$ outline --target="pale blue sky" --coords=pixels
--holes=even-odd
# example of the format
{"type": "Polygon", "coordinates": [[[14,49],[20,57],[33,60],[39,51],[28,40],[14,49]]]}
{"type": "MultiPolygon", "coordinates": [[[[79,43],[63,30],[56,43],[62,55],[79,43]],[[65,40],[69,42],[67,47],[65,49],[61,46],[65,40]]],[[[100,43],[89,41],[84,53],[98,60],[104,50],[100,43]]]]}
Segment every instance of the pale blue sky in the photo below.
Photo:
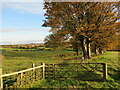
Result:
{"type": "Polygon", "coordinates": [[[0,44],[17,44],[28,43],[39,42],[43,42],[44,38],[51,33],[49,32],[50,28],[46,28],[41,26],[43,24],[44,16],[43,4],[43,0],[4,0],[2,1],[4,2],[0,3],[0,12],[3,14],[0,14],[0,20],[1,20],[2,17],[2,21],[0,21],[0,39],[0,44]]]}
{"type": "Polygon", "coordinates": [[[41,20],[45,20],[44,19],[43,2],[3,2],[1,7],[2,9],[2,25],[0,25],[0,29],[1,27],[2,29],[0,32],[2,35],[2,37],[0,39],[0,44],[16,44],[39,42],[43,42],[44,38],[51,33],[49,31],[50,28],[46,28],[41,26],[44,22],[41,20]]]}

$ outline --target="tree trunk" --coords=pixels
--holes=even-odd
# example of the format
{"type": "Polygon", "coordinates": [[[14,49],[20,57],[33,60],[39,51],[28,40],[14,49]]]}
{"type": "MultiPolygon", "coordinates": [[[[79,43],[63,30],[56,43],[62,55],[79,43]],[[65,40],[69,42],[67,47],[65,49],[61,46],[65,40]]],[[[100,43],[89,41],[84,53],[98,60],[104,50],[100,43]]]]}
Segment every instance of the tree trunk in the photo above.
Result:
{"type": "Polygon", "coordinates": [[[84,39],[82,40],[81,41],[81,45],[83,53],[83,57],[86,58],[87,58],[87,53],[86,40],[84,39]]]}
{"type": "Polygon", "coordinates": [[[101,50],[101,54],[104,54],[103,50],[101,50]]]}
{"type": "Polygon", "coordinates": [[[105,54],[104,53],[103,49],[99,49],[99,53],[101,54],[105,54]]]}
{"type": "Polygon", "coordinates": [[[98,55],[99,53],[98,48],[95,48],[95,54],[98,55]]]}
{"type": "Polygon", "coordinates": [[[95,43],[95,46],[94,51],[95,55],[98,55],[99,53],[99,47],[98,49],[95,43]]]}
{"type": "Polygon", "coordinates": [[[87,40],[86,44],[87,42],[87,54],[89,60],[91,57],[91,52],[90,39],[89,38],[85,39],[87,40]]]}
{"type": "Polygon", "coordinates": [[[78,50],[79,49],[75,50],[78,57],[79,53],[78,50]]]}

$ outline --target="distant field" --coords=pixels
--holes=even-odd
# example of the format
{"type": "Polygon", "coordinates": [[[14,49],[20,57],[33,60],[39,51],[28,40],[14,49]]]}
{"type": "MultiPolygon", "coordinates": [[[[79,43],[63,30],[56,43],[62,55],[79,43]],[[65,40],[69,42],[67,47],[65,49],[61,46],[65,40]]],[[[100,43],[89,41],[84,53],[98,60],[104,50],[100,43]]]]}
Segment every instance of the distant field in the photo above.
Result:
{"type": "Polygon", "coordinates": [[[41,46],[43,47],[38,47],[30,48],[26,49],[28,48],[24,49],[26,48],[23,49],[19,48],[0,48],[0,50],[5,51],[30,51],[43,50],[50,50],[50,48],[48,48],[41,46]]]}
{"type": "MultiPolygon", "coordinates": [[[[20,51],[6,50],[2,52],[2,61],[3,73],[9,73],[25,69],[30,68],[32,67],[32,63],[35,63],[36,66],[40,65],[41,62],[48,63],[59,63],[66,62],[73,63],[71,62],[78,63],[80,62],[80,60],[76,61],[77,60],[64,60],[60,57],[56,57],[56,55],[61,54],[75,53],[72,51],[56,51],[48,50],[30,51],[20,51]]],[[[118,59],[119,61],[119,56],[120,52],[112,51],[107,51],[106,54],[95,57],[91,57],[93,58],[89,60],[89,62],[93,62],[108,63],[108,81],[103,82],[89,81],[71,80],[67,79],[69,80],[60,81],[56,80],[40,80],[32,87],[37,88],[35,87],[42,88],[53,88],[60,87],[58,88],[64,87],[64,88],[73,86],[73,85],[77,87],[78,88],[90,87],[95,88],[109,88],[107,87],[115,88],[120,87],[120,79],[118,78],[120,74],[118,73],[119,71],[119,64],[120,66],[118,59]],[[95,59],[95,61],[92,60],[95,59]]],[[[65,58],[70,58],[75,56],[68,56],[65,58]]],[[[86,62],[88,62],[88,60],[83,61],[86,62]]]]}
{"type": "Polygon", "coordinates": [[[27,69],[25,68],[30,68],[32,67],[32,63],[35,63],[36,67],[37,66],[41,64],[41,62],[48,63],[59,63],[64,61],[61,57],[57,57],[54,55],[69,53],[75,53],[72,51],[50,51],[46,50],[36,51],[14,51],[10,50],[12,51],[3,51],[2,54],[3,55],[2,60],[3,73],[9,73],[14,72],[20,70],[27,69]]]}

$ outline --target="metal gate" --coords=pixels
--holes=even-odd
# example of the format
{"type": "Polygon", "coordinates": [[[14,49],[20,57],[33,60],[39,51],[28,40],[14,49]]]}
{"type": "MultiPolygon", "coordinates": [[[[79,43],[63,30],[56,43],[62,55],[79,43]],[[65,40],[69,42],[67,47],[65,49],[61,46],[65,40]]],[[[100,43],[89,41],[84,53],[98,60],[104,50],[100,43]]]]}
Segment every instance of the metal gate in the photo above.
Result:
{"type": "Polygon", "coordinates": [[[48,79],[59,79],[59,80],[71,78],[73,79],[86,80],[100,80],[107,77],[105,63],[64,63],[62,64],[46,64],[45,74],[45,78],[48,79]]]}

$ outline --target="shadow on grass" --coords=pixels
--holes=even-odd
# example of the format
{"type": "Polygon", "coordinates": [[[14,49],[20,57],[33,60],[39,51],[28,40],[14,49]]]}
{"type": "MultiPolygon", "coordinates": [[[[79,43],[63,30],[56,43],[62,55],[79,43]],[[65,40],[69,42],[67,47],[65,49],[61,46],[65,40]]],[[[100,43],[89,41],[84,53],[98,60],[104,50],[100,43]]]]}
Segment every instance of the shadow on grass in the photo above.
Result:
{"type": "Polygon", "coordinates": [[[120,80],[120,71],[119,68],[118,69],[114,69],[114,68],[109,67],[109,71],[108,74],[110,77],[113,78],[114,80],[120,80]],[[113,73],[110,72],[113,72],[113,73]],[[113,74],[114,73],[114,74],[113,74]]]}
{"type": "Polygon", "coordinates": [[[47,74],[46,79],[61,80],[73,79],[77,80],[86,81],[91,81],[102,82],[103,80],[103,79],[102,75],[95,72],[96,71],[91,71],[88,69],[87,71],[84,67],[83,69],[83,66],[80,68],[77,67],[79,66],[80,67],[80,65],[71,65],[70,64],[66,62],[62,62],[61,64],[57,64],[53,67],[55,68],[53,70],[52,67],[48,68],[50,67],[46,68],[46,72],[47,70],[46,74],[47,74]]]}

